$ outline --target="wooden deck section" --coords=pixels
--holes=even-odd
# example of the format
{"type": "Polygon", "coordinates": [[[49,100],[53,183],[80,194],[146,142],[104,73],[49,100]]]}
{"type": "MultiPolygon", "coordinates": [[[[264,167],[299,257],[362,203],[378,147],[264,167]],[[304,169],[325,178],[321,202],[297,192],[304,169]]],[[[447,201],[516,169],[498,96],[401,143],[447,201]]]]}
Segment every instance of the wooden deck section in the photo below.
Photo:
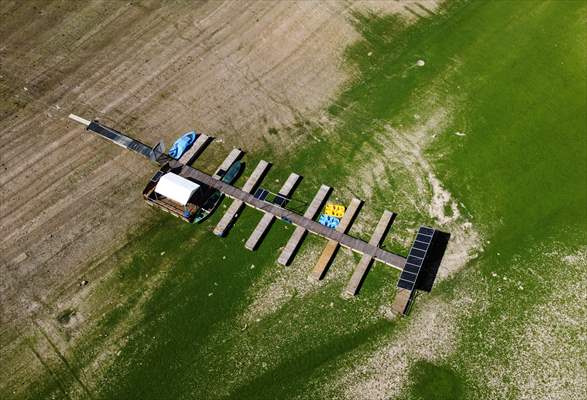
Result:
{"type": "MultiPolygon", "coordinates": [[[[335,240],[329,240],[315,266],[311,274],[312,278],[319,280],[323,278],[337,251],[339,247],[339,242],[335,240]]],[[[335,231],[343,234],[347,233],[355,217],[362,205],[362,201],[356,198],[353,198],[345,213],[335,231]]]]}
{"type": "Polygon", "coordinates": [[[212,142],[213,138],[208,136],[204,134],[199,134],[195,142],[189,150],[180,157],[179,162],[186,165],[191,165],[202,153],[211,142],[212,142]]]}
{"type": "MultiPolygon", "coordinates": [[[[290,238],[279,257],[277,262],[283,265],[289,265],[291,262],[295,253],[303,240],[307,231],[304,227],[298,226],[290,238]]],[[[323,206],[324,203],[332,190],[331,188],[325,185],[322,185],[314,197],[304,214],[304,217],[313,220],[323,206]]]]}
{"type": "Polygon", "coordinates": [[[394,301],[392,305],[392,311],[397,314],[404,315],[408,313],[411,303],[413,296],[413,291],[401,288],[398,288],[394,301]]]}
{"type": "MultiPolygon", "coordinates": [[[[373,262],[373,258],[364,254],[356,268],[346,288],[345,293],[351,296],[356,295],[370,268],[373,262]]],[[[395,220],[396,214],[386,210],[381,217],[369,242],[370,245],[379,246],[395,220]]]]}
{"type": "MultiPolygon", "coordinates": [[[[218,236],[224,236],[228,230],[234,223],[236,218],[244,206],[244,201],[237,199],[235,199],[214,229],[214,234],[218,236]]],[[[245,183],[242,189],[245,192],[249,193],[253,192],[266,174],[271,165],[268,161],[261,160],[245,183]]]]}
{"type": "MultiPolygon", "coordinates": [[[[245,247],[250,250],[255,250],[268,229],[271,225],[275,217],[273,214],[266,212],[245,244],[245,247]]],[[[295,188],[297,184],[302,177],[292,172],[278,193],[281,196],[288,198],[291,194],[295,188]]]]}
{"type": "Polygon", "coordinates": [[[238,160],[242,157],[244,153],[240,149],[234,148],[229,154],[220,166],[216,171],[212,177],[215,179],[220,180],[233,163],[238,160]]]}

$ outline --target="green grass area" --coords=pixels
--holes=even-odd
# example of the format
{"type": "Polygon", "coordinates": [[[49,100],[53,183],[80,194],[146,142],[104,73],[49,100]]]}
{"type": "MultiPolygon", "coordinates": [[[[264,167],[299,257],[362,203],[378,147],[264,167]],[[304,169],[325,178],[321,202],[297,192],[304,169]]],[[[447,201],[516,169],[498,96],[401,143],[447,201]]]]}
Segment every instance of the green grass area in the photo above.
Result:
{"type": "Polygon", "coordinates": [[[409,397],[415,400],[459,400],[465,398],[463,379],[449,367],[445,366],[441,366],[425,361],[419,361],[414,364],[411,377],[412,383],[410,390],[409,397]]]}
{"type": "MultiPolygon", "coordinates": [[[[581,1],[472,1],[455,1],[437,16],[407,27],[397,18],[357,14],[357,26],[364,39],[347,49],[348,66],[359,74],[329,109],[337,124],[333,130],[311,129],[320,142],[309,138],[304,148],[277,162],[266,182],[276,190],[291,170],[306,176],[295,197],[309,200],[322,182],[349,194],[354,190],[355,169],[370,153],[383,157],[373,134],[385,123],[407,130],[420,124],[414,115],[428,116],[437,109],[446,108],[451,119],[427,151],[437,174],[487,239],[483,256],[454,278],[439,284],[430,295],[455,300],[465,292],[481,297],[487,305],[460,316],[456,351],[446,362],[414,361],[404,398],[421,399],[491,398],[484,382],[468,372],[482,364],[507,363],[508,354],[516,350],[516,338],[538,305],[542,305],[557,287],[559,265],[548,265],[535,253],[558,243],[568,252],[586,243],[587,219],[587,128],[585,117],[587,103],[585,43],[587,6],[581,1]],[[493,272],[508,277],[510,284],[485,284],[493,272]],[[418,59],[426,60],[425,67],[414,67],[418,59]],[[528,262],[540,273],[529,273],[528,262]]],[[[95,329],[96,336],[75,350],[76,369],[91,362],[100,346],[99,333],[110,332],[136,312],[148,276],[160,274],[162,278],[142,306],[119,356],[94,386],[99,398],[181,399],[186,398],[321,398],[339,394],[328,386],[342,370],[365,358],[379,343],[391,341],[410,321],[386,321],[378,311],[380,305],[390,301],[397,273],[376,266],[356,301],[339,298],[345,280],[336,280],[303,297],[294,292],[279,310],[245,324],[241,317],[253,301],[254,289],[279,273],[276,249],[285,244],[292,228],[277,222],[256,253],[246,251],[243,244],[260,217],[255,211],[246,210],[226,239],[218,239],[210,232],[221,212],[202,225],[190,226],[168,216],[153,215],[158,221],[121,251],[121,259],[130,258],[95,297],[118,296],[123,304],[110,310],[95,329]]],[[[433,221],[418,208],[404,204],[400,189],[413,187],[412,181],[395,168],[387,168],[367,205],[374,216],[390,206],[404,207],[397,222],[400,235],[410,236],[416,224],[433,221]]],[[[49,379],[30,398],[48,397],[60,389],[49,379]]],[[[425,308],[425,301],[416,304],[414,314],[425,308]]],[[[256,156],[271,159],[271,151],[256,156]]],[[[516,398],[515,387],[507,396],[516,398]]],[[[406,249],[395,242],[394,249],[406,249]]]]}

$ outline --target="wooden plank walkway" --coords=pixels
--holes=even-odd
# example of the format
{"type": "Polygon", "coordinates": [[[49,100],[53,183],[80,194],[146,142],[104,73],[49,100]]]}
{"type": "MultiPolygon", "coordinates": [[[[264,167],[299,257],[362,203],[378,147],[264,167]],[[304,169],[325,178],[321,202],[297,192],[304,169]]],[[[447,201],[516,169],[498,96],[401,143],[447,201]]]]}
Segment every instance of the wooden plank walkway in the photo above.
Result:
{"type": "Polygon", "coordinates": [[[215,179],[220,180],[233,163],[242,157],[243,153],[240,149],[234,148],[229,154],[220,166],[215,172],[213,176],[211,176],[215,179]]]}
{"type": "MultiPolygon", "coordinates": [[[[345,293],[351,296],[356,295],[370,268],[373,262],[373,257],[364,254],[356,268],[346,288],[345,293]]],[[[395,220],[396,214],[386,210],[383,214],[379,221],[369,242],[370,245],[379,246],[383,240],[394,220],[395,220]]]]}
{"type": "MultiPolygon", "coordinates": [[[[319,280],[323,278],[337,251],[339,246],[339,242],[335,240],[329,240],[317,262],[311,274],[312,279],[319,280]]],[[[355,217],[362,205],[362,201],[356,198],[353,198],[339,224],[335,229],[337,232],[345,234],[347,233],[355,217]]]]}
{"type": "Polygon", "coordinates": [[[371,245],[361,240],[348,235],[326,227],[301,215],[273,204],[257,199],[253,195],[231,185],[218,180],[207,174],[192,167],[183,165],[175,160],[169,160],[170,167],[175,168],[181,168],[179,174],[185,177],[190,177],[219,190],[229,197],[241,200],[249,206],[257,209],[261,211],[271,213],[276,217],[287,221],[297,226],[303,227],[309,231],[325,238],[337,241],[344,247],[348,248],[357,253],[370,255],[376,260],[396,268],[402,270],[406,261],[404,257],[392,253],[371,245]]]}
{"type": "MultiPolygon", "coordinates": [[[[255,250],[264,235],[274,220],[275,216],[270,213],[265,213],[253,232],[245,244],[245,247],[250,250],[255,250]]],[[[291,194],[301,178],[298,174],[292,173],[290,175],[279,191],[278,194],[283,197],[288,198],[291,194]]]]}
{"type": "MultiPolygon", "coordinates": [[[[244,206],[243,201],[235,199],[214,229],[214,234],[218,236],[224,236],[228,230],[234,223],[236,218],[244,206]]],[[[242,188],[243,191],[249,193],[253,192],[266,174],[269,169],[271,164],[264,160],[261,160],[257,165],[255,169],[242,188]]]]}
{"type": "Polygon", "coordinates": [[[180,157],[179,162],[187,165],[191,165],[201,154],[212,141],[214,139],[204,134],[199,134],[195,142],[189,150],[180,157]]]}
{"type": "MultiPolygon", "coordinates": [[[[173,159],[163,154],[153,160],[160,165],[168,164],[172,168],[177,168],[182,176],[192,178],[220,191],[227,196],[241,201],[247,205],[286,221],[327,239],[336,241],[342,246],[360,254],[366,254],[381,262],[398,269],[402,271],[406,263],[406,258],[392,253],[341,232],[328,228],[313,220],[281,207],[255,198],[252,194],[235,187],[190,166],[182,164],[177,160],[173,159]]],[[[109,140],[125,148],[135,151],[149,159],[153,159],[153,152],[151,148],[95,121],[89,121],[71,114],[70,118],[84,125],[88,129],[109,140]]]]}
{"type": "MultiPolygon", "coordinates": [[[[304,227],[298,226],[288,241],[278,259],[278,263],[282,265],[289,265],[291,262],[296,251],[299,247],[307,231],[304,227]]],[[[332,189],[326,185],[322,185],[318,191],[304,214],[304,217],[313,220],[323,206],[326,199],[329,195],[332,189]]]]}

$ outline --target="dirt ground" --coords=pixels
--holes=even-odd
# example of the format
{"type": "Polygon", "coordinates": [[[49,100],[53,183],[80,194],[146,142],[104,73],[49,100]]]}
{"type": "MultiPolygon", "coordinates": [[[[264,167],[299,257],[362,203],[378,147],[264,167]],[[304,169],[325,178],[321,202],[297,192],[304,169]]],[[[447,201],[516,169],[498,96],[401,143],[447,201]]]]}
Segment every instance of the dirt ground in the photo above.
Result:
{"type": "MultiPolygon", "coordinates": [[[[220,138],[223,144],[210,148],[218,150],[237,146],[249,151],[258,149],[263,143],[296,145],[301,139],[269,133],[270,128],[278,128],[302,120],[318,120],[325,105],[333,98],[352,72],[342,70],[343,49],[359,36],[350,21],[355,10],[397,12],[413,19],[434,11],[436,0],[397,1],[295,1],[245,2],[216,1],[200,2],[88,2],[0,1],[0,169],[0,223],[4,233],[0,241],[0,297],[1,347],[7,350],[22,326],[41,314],[55,314],[57,300],[90,274],[91,264],[124,245],[127,235],[146,221],[147,212],[139,193],[153,169],[147,162],[86,134],[66,118],[70,111],[89,119],[96,118],[149,144],[162,138],[168,143],[187,130],[196,129],[220,138]]],[[[216,158],[222,159],[225,151],[217,151],[216,158]]]]}

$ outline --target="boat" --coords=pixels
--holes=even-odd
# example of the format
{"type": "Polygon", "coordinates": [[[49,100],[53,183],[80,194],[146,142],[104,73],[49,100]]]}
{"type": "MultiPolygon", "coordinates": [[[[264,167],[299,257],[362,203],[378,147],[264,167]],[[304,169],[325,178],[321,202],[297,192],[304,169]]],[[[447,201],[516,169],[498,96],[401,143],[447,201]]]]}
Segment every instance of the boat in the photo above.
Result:
{"type": "MultiPolygon", "coordinates": [[[[143,191],[143,196],[148,205],[155,206],[189,223],[199,223],[206,219],[218,206],[224,195],[220,191],[192,178],[181,176],[181,168],[172,168],[166,163],[151,179],[143,191]]],[[[225,183],[232,184],[238,177],[244,164],[239,161],[235,161],[220,179],[225,183]]]]}
{"type": "MultiPolygon", "coordinates": [[[[206,219],[218,206],[223,198],[224,194],[218,190],[214,190],[207,199],[201,207],[196,211],[193,223],[199,223],[206,219]]],[[[222,177],[221,181],[228,184],[232,184],[237,179],[241,172],[244,164],[239,161],[235,161],[222,177]]]]}

